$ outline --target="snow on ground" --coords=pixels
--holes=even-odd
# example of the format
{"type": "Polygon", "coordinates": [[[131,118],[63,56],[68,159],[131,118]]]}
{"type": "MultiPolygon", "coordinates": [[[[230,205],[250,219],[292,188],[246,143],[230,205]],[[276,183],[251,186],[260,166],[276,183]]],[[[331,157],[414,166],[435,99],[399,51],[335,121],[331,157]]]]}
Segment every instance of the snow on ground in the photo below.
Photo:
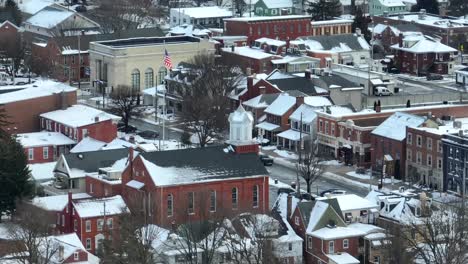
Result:
{"type": "Polygon", "coordinates": [[[358,187],[369,189],[370,187],[374,188],[374,189],[378,187],[376,185],[372,185],[365,183],[363,183],[353,180],[347,178],[331,172],[325,172],[323,176],[326,177],[334,179],[343,183],[347,183],[351,184],[355,186],[360,186],[358,187]]]}
{"type": "Polygon", "coordinates": [[[349,176],[356,178],[365,180],[369,180],[371,177],[371,175],[369,174],[360,174],[353,171],[350,172],[346,173],[349,176]]]}
{"type": "Polygon", "coordinates": [[[284,150],[276,150],[278,149],[274,150],[275,153],[282,157],[290,159],[298,159],[298,155],[292,152],[291,152],[284,150]]]}
{"type": "Polygon", "coordinates": [[[275,183],[275,179],[269,178],[269,185],[272,186],[279,188],[292,188],[290,184],[287,184],[283,182],[279,181],[277,182],[279,183],[275,183]]]}
{"type": "Polygon", "coordinates": [[[328,161],[324,161],[320,162],[321,165],[334,166],[338,166],[343,165],[337,160],[326,160],[328,161]]]}
{"type": "Polygon", "coordinates": [[[262,150],[276,150],[276,146],[264,146],[266,147],[261,147],[262,150]]]}

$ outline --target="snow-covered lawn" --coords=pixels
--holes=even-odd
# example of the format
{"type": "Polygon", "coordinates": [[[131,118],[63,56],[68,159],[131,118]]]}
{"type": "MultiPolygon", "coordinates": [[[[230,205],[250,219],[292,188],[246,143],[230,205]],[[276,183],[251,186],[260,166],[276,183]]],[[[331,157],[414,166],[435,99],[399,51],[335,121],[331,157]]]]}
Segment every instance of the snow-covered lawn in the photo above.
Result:
{"type": "Polygon", "coordinates": [[[270,186],[274,186],[278,188],[292,188],[290,184],[287,184],[283,182],[279,181],[277,182],[279,183],[275,183],[275,179],[269,178],[269,184],[270,186]]]}
{"type": "Polygon", "coordinates": [[[265,146],[260,148],[263,150],[276,150],[276,146],[265,146]]]}
{"type": "Polygon", "coordinates": [[[334,166],[339,166],[343,164],[341,163],[337,160],[326,160],[328,161],[324,161],[320,162],[321,165],[334,166]]]}
{"type": "Polygon", "coordinates": [[[292,152],[291,152],[284,150],[276,150],[278,149],[274,150],[275,153],[282,157],[290,159],[298,159],[298,155],[292,152]]]}
{"type": "Polygon", "coordinates": [[[349,176],[356,178],[365,180],[369,180],[371,177],[371,175],[369,174],[361,174],[354,172],[356,171],[353,171],[345,173],[349,176]]]}

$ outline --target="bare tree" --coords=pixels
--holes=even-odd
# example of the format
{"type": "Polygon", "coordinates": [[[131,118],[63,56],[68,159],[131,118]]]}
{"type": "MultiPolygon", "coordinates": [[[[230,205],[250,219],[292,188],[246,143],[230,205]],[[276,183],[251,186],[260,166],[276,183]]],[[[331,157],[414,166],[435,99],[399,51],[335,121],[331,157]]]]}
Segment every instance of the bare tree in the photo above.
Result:
{"type": "Polygon", "coordinates": [[[302,150],[300,145],[298,164],[297,162],[296,167],[296,172],[299,177],[305,180],[307,188],[307,193],[311,194],[311,186],[324,172],[323,157],[318,150],[318,145],[316,139],[313,137],[304,141],[304,149],[302,150]]]}
{"type": "Polygon", "coordinates": [[[422,204],[421,213],[421,218],[414,219],[408,226],[409,232],[401,232],[400,234],[403,238],[407,247],[413,251],[415,259],[420,263],[444,263],[457,264],[468,263],[468,242],[467,238],[468,230],[468,225],[466,222],[466,206],[464,202],[457,204],[445,204],[429,209],[427,205],[422,204]]]}
{"type": "Polygon", "coordinates": [[[58,251],[58,246],[55,240],[48,238],[48,236],[52,235],[54,227],[51,223],[54,223],[54,218],[47,212],[36,207],[20,202],[17,205],[17,209],[13,224],[9,226],[8,235],[11,240],[16,241],[13,246],[13,256],[18,259],[18,262],[26,264],[35,263],[47,264],[51,262],[52,258],[55,257],[58,251]]]}
{"type": "Polygon", "coordinates": [[[250,12],[249,8],[244,0],[234,0],[232,4],[234,5],[234,9],[236,13],[240,17],[242,17],[243,16],[245,12],[250,12]]]}
{"type": "Polygon", "coordinates": [[[128,86],[121,85],[114,89],[110,95],[111,103],[112,101],[110,111],[113,113],[122,117],[122,122],[124,123],[125,127],[124,126],[125,131],[128,131],[128,125],[130,118],[138,115],[136,109],[138,105],[139,97],[139,93],[130,87],[128,86]]]}
{"type": "Polygon", "coordinates": [[[182,106],[181,117],[185,123],[193,127],[194,133],[198,138],[200,147],[204,147],[211,139],[215,135],[221,134],[227,128],[227,117],[230,111],[228,93],[237,87],[241,79],[239,75],[231,65],[223,65],[216,62],[214,54],[202,53],[194,56],[191,62],[193,66],[190,70],[192,74],[198,77],[190,83],[179,83],[176,88],[176,91],[180,96],[182,100],[182,106]]]}
{"type": "Polygon", "coordinates": [[[104,33],[116,33],[130,29],[138,28],[147,23],[154,23],[160,18],[167,16],[167,10],[156,4],[157,1],[153,0],[97,0],[96,3],[97,8],[89,11],[90,16],[100,24],[104,33]]]}
{"type": "Polygon", "coordinates": [[[242,218],[240,221],[244,223],[245,227],[245,233],[238,230],[228,233],[228,239],[227,247],[230,253],[233,262],[237,264],[248,264],[277,263],[276,259],[273,254],[272,242],[272,238],[277,230],[279,229],[279,222],[269,215],[246,215],[242,216],[238,216],[242,218]]]}
{"type": "Polygon", "coordinates": [[[152,211],[147,202],[146,195],[143,194],[138,197],[131,197],[126,200],[127,205],[132,209],[122,208],[122,213],[118,219],[118,229],[115,233],[116,237],[108,238],[104,240],[103,247],[99,254],[103,263],[116,263],[129,264],[133,263],[146,264],[151,264],[156,262],[158,255],[153,248],[153,244],[168,234],[167,230],[151,224],[153,214],[149,212],[152,211]]]}

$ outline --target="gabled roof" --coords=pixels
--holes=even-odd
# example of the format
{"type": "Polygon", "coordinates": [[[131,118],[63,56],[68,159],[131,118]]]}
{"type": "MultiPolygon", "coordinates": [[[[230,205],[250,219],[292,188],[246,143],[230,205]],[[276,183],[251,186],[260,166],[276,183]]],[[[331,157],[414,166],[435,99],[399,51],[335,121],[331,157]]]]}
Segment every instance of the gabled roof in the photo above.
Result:
{"type": "Polygon", "coordinates": [[[243,178],[263,176],[268,175],[268,172],[260,161],[256,153],[236,154],[222,147],[206,147],[200,148],[174,150],[145,153],[140,154],[137,158],[141,159],[156,186],[165,186],[210,181],[218,181],[233,178],[243,178]]]}
{"type": "Polygon", "coordinates": [[[335,35],[309,36],[299,37],[298,39],[304,40],[306,45],[310,48],[307,49],[314,51],[322,51],[343,52],[350,51],[369,50],[370,46],[364,38],[355,34],[341,34],[339,35],[335,35]]]}
{"type": "Polygon", "coordinates": [[[304,77],[300,77],[288,74],[281,73],[281,74],[276,73],[270,76],[265,80],[274,85],[279,89],[284,92],[293,91],[298,91],[303,93],[307,95],[316,95],[317,93],[316,88],[315,90],[314,84],[311,80],[304,77]]]}
{"type": "Polygon", "coordinates": [[[104,150],[85,152],[75,153],[71,153],[62,155],[62,159],[64,159],[68,167],[71,171],[75,171],[80,172],[80,175],[86,173],[97,172],[101,168],[110,167],[114,166],[118,169],[121,169],[123,171],[127,158],[128,154],[128,149],[124,148],[125,149],[120,149],[104,150]]]}
{"type": "Polygon", "coordinates": [[[335,224],[333,225],[342,227],[346,226],[343,220],[341,215],[337,213],[332,205],[325,201],[316,201],[315,205],[310,214],[309,221],[306,231],[309,234],[315,231],[328,225],[331,221],[335,224]]]}
{"type": "Polygon", "coordinates": [[[77,14],[74,12],[69,10],[65,10],[61,8],[57,8],[56,6],[52,5],[51,6],[47,6],[40,10],[27,20],[25,22],[26,24],[30,24],[34,26],[50,29],[55,27],[70,17],[77,14]]]}
{"type": "MultiPolygon", "coordinates": [[[[7,25],[10,26],[14,27],[16,30],[20,30],[20,28],[18,27],[13,23],[8,20],[4,20],[3,23],[0,23],[0,28],[1,28],[7,25]]],[[[0,21],[2,21],[1,14],[1,10],[0,13],[0,21]]]]}
{"type": "MultiPolygon", "coordinates": [[[[62,211],[68,203],[68,195],[56,195],[54,196],[36,197],[32,199],[31,203],[35,206],[47,211],[62,211]]],[[[81,199],[90,198],[91,196],[85,193],[75,193],[73,194],[72,195],[72,199],[81,199]]]]}
{"type": "Polygon", "coordinates": [[[364,210],[365,210],[378,207],[379,206],[374,203],[373,203],[366,199],[361,197],[354,194],[346,194],[342,195],[337,195],[332,198],[334,199],[329,199],[325,197],[318,198],[318,200],[336,200],[340,210],[343,211],[364,210]]]}
{"type": "Polygon", "coordinates": [[[262,94],[255,97],[249,100],[242,103],[243,105],[254,108],[265,108],[269,106],[280,94],[278,93],[274,93],[272,94],[262,94]]]}
{"type": "Polygon", "coordinates": [[[376,128],[372,132],[372,134],[388,138],[395,140],[402,141],[406,136],[406,127],[417,127],[424,123],[426,119],[426,117],[417,116],[412,114],[401,112],[397,112],[389,117],[376,128]]]}
{"type": "Polygon", "coordinates": [[[356,83],[348,79],[336,74],[330,73],[332,74],[321,76],[314,76],[313,83],[314,81],[315,87],[316,86],[327,89],[331,88],[338,86],[342,88],[352,88],[361,87],[356,83]]]}
{"type": "Polygon", "coordinates": [[[306,104],[302,104],[291,114],[289,118],[292,120],[297,121],[301,121],[301,118],[303,123],[312,123],[318,115],[315,112],[315,108],[311,106],[306,104]]]}
{"type": "Polygon", "coordinates": [[[267,7],[268,8],[291,8],[293,7],[293,3],[292,0],[262,0],[263,2],[267,7]]]}
{"type": "Polygon", "coordinates": [[[24,86],[11,90],[11,92],[6,92],[0,93],[0,104],[4,104],[14,102],[26,100],[58,94],[62,92],[72,92],[77,90],[76,88],[69,86],[65,84],[52,81],[48,80],[41,80],[32,84],[24,86]]]}
{"type": "Polygon", "coordinates": [[[49,257],[51,263],[63,263],[63,260],[65,260],[72,256],[74,252],[78,251],[82,251],[87,252],[83,245],[81,241],[78,237],[76,233],[67,234],[51,236],[44,238],[49,242],[45,243],[38,243],[38,249],[39,253],[45,257],[49,257]],[[57,253],[59,247],[63,247],[63,258],[57,253]],[[56,253],[51,256],[49,256],[51,251],[56,253]],[[52,249],[49,247],[58,247],[52,249]]]}
{"type": "Polygon", "coordinates": [[[232,12],[226,9],[222,8],[218,6],[204,6],[202,7],[178,8],[171,8],[172,11],[172,9],[182,13],[190,17],[195,18],[206,18],[223,17],[221,18],[228,17],[232,17],[232,12]]]}
{"type": "Polygon", "coordinates": [[[391,46],[392,50],[393,49],[419,54],[424,53],[453,53],[458,51],[451,47],[441,43],[441,42],[430,37],[424,36],[417,36],[411,35],[413,36],[408,36],[403,39],[403,46],[401,47],[397,44],[391,46]],[[404,42],[416,42],[410,46],[406,47],[404,42]]]}
{"type": "Polygon", "coordinates": [[[286,93],[282,93],[266,108],[264,112],[268,113],[273,115],[280,116],[284,115],[290,109],[295,106],[296,102],[296,98],[286,93]]]}

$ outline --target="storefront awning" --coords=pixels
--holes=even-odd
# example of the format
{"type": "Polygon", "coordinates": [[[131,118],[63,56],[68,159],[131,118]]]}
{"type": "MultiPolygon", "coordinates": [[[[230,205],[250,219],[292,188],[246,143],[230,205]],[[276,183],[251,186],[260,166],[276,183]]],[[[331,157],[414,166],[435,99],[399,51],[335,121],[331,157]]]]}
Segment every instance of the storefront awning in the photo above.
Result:
{"type": "Polygon", "coordinates": [[[278,131],[281,128],[279,127],[281,126],[277,125],[267,122],[263,122],[261,123],[256,125],[256,127],[262,129],[272,132],[278,131]]]}
{"type": "MultiPolygon", "coordinates": [[[[277,136],[280,137],[285,138],[289,140],[295,141],[299,141],[301,137],[300,136],[300,132],[295,130],[290,129],[288,130],[287,130],[278,134],[277,136]]],[[[302,138],[304,139],[306,135],[304,134],[306,133],[302,133],[302,138]]]]}

